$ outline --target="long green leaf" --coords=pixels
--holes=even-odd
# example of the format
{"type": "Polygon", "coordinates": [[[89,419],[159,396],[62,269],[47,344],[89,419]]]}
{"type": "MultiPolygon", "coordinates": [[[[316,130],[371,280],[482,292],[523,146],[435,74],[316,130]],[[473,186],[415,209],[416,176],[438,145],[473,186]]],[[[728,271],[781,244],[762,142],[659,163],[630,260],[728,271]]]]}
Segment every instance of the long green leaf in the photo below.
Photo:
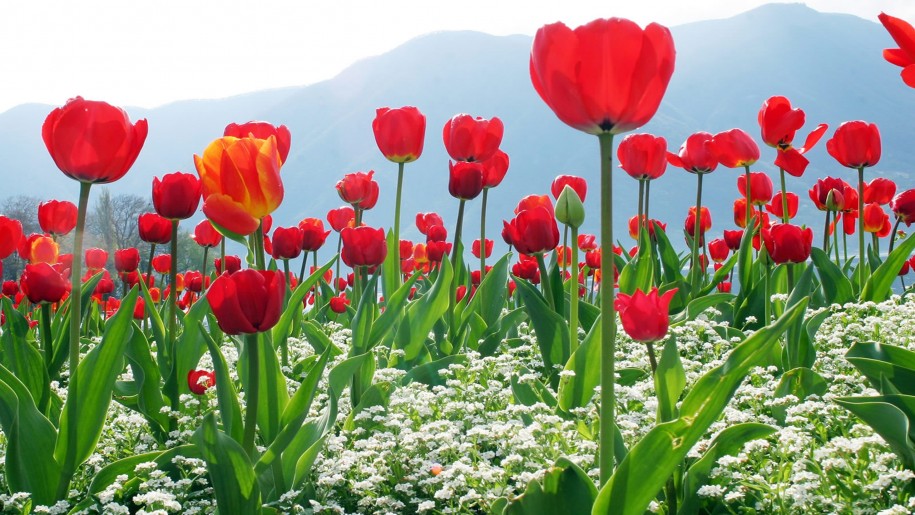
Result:
{"type": "Polygon", "coordinates": [[[285,308],[279,320],[272,330],[274,342],[284,341],[288,336],[293,320],[297,313],[301,312],[303,299],[312,288],[333,265],[337,258],[335,255],[331,260],[306,278],[294,289],[290,295],[285,308]]]}
{"type": "Polygon", "coordinates": [[[598,493],[593,482],[584,471],[566,458],[560,458],[553,467],[548,470],[542,481],[536,479],[531,481],[523,494],[512,500],[504,509],[503,515],[543,515],[566,514],[581,514],[590,512],[594,500],[598,493]]]}
{"type": "Polygon", "coordinates": [[[601,350],[600,346],[601,332],[600,324],[595,322],[581,344],[566,363],[563,370],[575,372],[573,375],[564,375],[560,380],[558,392],[558,405],[564,411],[569,412],[573,409],[587,406],[590,402],[595,393],[595,389],[600,383],[601,350]]]}
{"type": "MultiPolygon", "coordinates": [[[[198,330],[193,330],[205,319],[207,314],[211,312],[209,304],[204,296],[192,305],[179,324],[192,330],[183,330],[176,341],[176,354],[171,373],[176,375],[179,395],[191,393],[186,380],[182,380],[189,371],[196,368],[206,349],[206,345],[198,330]]],[[[210,331],[217,332],[219,327],[212,326],[210,331]]],[[[214,336],[219,341],[223,340],[214,336]]],[[[160,350],[163,345],[159,344],[160,350]]]]}
{"type": "Polygon", "coordinates": [[[146,417],[157,438],[167,437],[168,418],[160,409],[165,406],[160,383],[161,379],[160,372],[152,355],[146,338],[138,326],[134,323],[133,333],[124,352],[132,372],[137,393],[136,399],[137,410],[146,417]]]}
{"type": "Polygon", "coordinates": [[[205,341],[213,363],[220,417],[222,421],[224,432],[241,445],[243,438],[243,428],[241,411],[236,388],[231,378],[226,360],[220,349],[201,322],[197,325],[205,341]]]}
{"type": "Polygon", "coordinates": [[[372,324],[367,343],[369,349],[373,348],[381,342],[387,339],[391,330],[401,318],[403,310],[407,303],[410,292],[419,277],[419,274],[413,274],[406,282],[389,297],[385,298],[385,309],[372,324]]]}
{"type": "MultiPolygon", "coordinates": [[[[5,330],[0,335],[0,342],[2,342],[2,364],[12,371],[24,384],[37,404],[39,411],[46,413],[50,400],[50,378],[42,355],[28,339],[29,325],[25,317],[14,309],[9,298],[5,297],[2,300],[2,309],[6,316],[5,330]]],[[[46,345],[50,341],[43,336],[46,345]]]]}
{"type": "Polygon", "coordinates": [[[915,238],[909,236],[897,247],[893,251],[881,265],[874,270],[866,282],[860,296],[860,301],[865,302],[869,301],[880,302],[888,298],[892,290],[892,284],[896,279],[904,263],[911,255],[915,249],[915,238]]]}
{"type": "Polygon", "coordinates": [[[257,425],[260,429],[265,442],[270,443],[275,439],[281,429],[280,418],[281,414],[289,402],[289,396],[286,384],[286,379],[282,372],[277,354],[269,339],[270,333],[258,333],[256,349],[249,349],[248,340],[239,361],[242,381],[246,391],[250,391],[247,383],[249,375],[247,353],[253,350],[259,353],[259,374],[260,385],[258,399],[257,425]]]}
{"type": "Polygon", "coordinates": [[[411,363],[419,356],[424,347],[424,343],[429,333],[437,321],[441,320],[449,308],[450,286],[453,274],[449,260],[444,259],[441,263],[439,274],[430,290],[420,299],[409,306],[406,311],[398,329],[395,340],[395,348],[405,350],[404,360],[411,363]]]}
{"type": "Polygon", "coordinates": [[[904,404],[899,398],[906,397],[911,405],[915,401],[915,397],[907,396],[892,395],[891,396],[857,397],[847,397],[834,399],[836,403],[846,408],[872,427],[887,443],[909,470],[915,469],[915,443],[912,438],[912,409],[903,409],[904,404]]]}
{"type": "Polygon", "coordinates": [[[544,367],[551,379],[554,388],[558,388],[558,381],[555,381],[555,365],[561,365],[568,361],[570,354],[570,340],[569,327],[564,318],[549,307],[541,294],[528,282],[519,278],[516,282],[516,292],[521,296],[532,327],[537,337],[537,341],[544,361],[544,367]]]}
{"type": "Polygon", "coordinates": [[[214,489],[219,514],[234,514],[238,513],[255,514],[261,512],[261,496],[253,467],[248,456],[235,440],[218,430],[214,413],[208,413],[192,439],[206,462],[211,482],[214,489]]]}
{"type": "Polygon", "coordinates": [[[820,285],[827,303],[832,304],[844,304],[854,300],[854,292],[852,284],[848,278],[838,266],[830,260],[828,256],[821,249],[815,248],[811,248],[811,259],[820,277],[820,285]]]}
{"type": "Polygon", "coordinates": [[[869,381],[874,388],[881,389],[882,381],[889,381],[901,393],[907,395],[915,395],[915,353],[905,348],[886,344],[866,342],[855,342],[845,355],[846,359],[856,367],[869,381]]]}

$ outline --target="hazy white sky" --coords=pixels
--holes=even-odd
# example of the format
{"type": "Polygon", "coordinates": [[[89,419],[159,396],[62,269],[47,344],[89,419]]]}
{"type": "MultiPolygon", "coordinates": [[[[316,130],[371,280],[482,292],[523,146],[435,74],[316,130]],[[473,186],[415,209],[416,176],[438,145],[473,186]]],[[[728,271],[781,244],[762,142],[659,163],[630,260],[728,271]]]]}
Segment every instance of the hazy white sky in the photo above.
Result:
{"type": "MultiPolygon", "coordinates": [[[[541,25],[560,20],[573,27],[599,17],[621,16],[644,24],[654,21],[670,26],[698,20],[729,17],[767,2],[763,0],[469,0],[454,1],[422,0],[286,0],[261,2],[230,0],[16,0],[3,4],[0,23],[0,112],[27,101],[59,104],[76,95],[120,105],[151,107],[179,99],[221,97],[273,87],[309,84],[332,77],[358,59],[383,53],[418,35],[441,30],[476,30],[498,35],[534,33],[541,25]]],[[[802,2],[820,11],[850,13],[873,21],[881,11],[915,22],[915,0],[808,0],[802,2]]],[[[410,62],[391,72],[410,73],[410,62]]]]}

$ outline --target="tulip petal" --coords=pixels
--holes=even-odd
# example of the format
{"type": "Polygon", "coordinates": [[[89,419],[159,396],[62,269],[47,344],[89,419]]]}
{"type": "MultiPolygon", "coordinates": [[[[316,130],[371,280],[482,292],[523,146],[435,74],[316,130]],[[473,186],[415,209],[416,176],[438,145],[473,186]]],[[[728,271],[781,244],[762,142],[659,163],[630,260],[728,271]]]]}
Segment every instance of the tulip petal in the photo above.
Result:
{"type": "Polygon", "coordinates": [[[901,77],[906,85],[910,87],[915,88],[915,64],[904,67],[901,73],[901,77]]]}
{"type": "Polygon", "coordinates": [[[784,170],[795,177],[801,177],[810,161],[805,157],[796,149],[792,148],[778,150],[775,165],[784,170]]]}
{"type": "Polygon", "coordinates": [[[242,204],[223,194],[211,194],[204,203],[203,212],[215,227],[226,236],[246,236],[256,231],[260,224],[260,220],[250,215],[242,204]]]}
{"type": "Polygon", "coordinates": [[[910,59],[915,59],[915,29],[907,22],[901,19],[882,13],[878,17],[880,21],[903,52],[909,55],[910,59]]]}

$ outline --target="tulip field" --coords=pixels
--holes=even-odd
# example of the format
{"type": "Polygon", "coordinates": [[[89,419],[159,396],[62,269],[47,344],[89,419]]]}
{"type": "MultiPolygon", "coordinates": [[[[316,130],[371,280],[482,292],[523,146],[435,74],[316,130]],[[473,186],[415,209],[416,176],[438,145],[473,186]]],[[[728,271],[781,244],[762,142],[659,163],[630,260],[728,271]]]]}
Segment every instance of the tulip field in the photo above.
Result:
{"type": "MultiPolygon", "coordinates": [[[[194,157],[196,173],[173,172],[154,178],[151,191],[153,210],[135,220],[139,237],[149,248],[84,248],[93,187],[122,179],[143,149],[149,126],[108,103],[76,97],[47,114],[40,136],[56,166],[78,186],[78,203],[48,199],[34,213],[43,232],[25,235],[22,221],[0,213],[0,259],[18,255],[25,269],[5,276],[0,297],[0,505],[3,513],[376,513],[477,514],[912,513],[915,508],[915,308],[905,277],[915,265],[915,238],[904,232],[915,219],[915,184],[898,184],[880,176],[881,136],[877,125],[858,119],[835,127],[807,122],[804,111],[782,95],[762,100],[757,126],[691,134],[677,150],[660,135],[635,132],[654,116],[675,70],[675,43],[667,27],[610,17],[572,29],[559,22],[538,30],[530,54],[531,85],[560,121],[597,139],[591,176],[559,175],[547,190],[521,198],[511,214],[489,205],[490,216],[505,218],[501,235],[485,234],[488,191],[512,179],[502,120],[457,113],[441,128],[457,217],[447,221],[435,212],[400,213],[404,169],[439,139],[426,137],[426,118],[417,107],[379,108],[371,128],[388,173],[398,170],[396,191],[381,191],[372,171],[346,173],[335,185],[343,206],[299,221],[272,218],[284,199],[282,168],[295,135],[268,122],[231,123],[194,157]],[[651,218],[651,190],[664,187],[663,174],[683,171],[696,176],[695,202],[682,221],[651,218]],[[702,181],[734,180],[712,172],[719,168],[737,169],[732,226],[713,234],[702,181]],[[790,191],[809,164],[806,152],[821,142],[847,176],[820,178],[808,192],[790,191]],[[628,220],[628,234],[615,234],[613,182],[638,180],[638,209],[628,220]],[[198,267],[180,270],[179,229],[188,230],[203,253],[198,267]],[[389,225],[375,228],[362,221],[383,194],[396,199],[389,225]],[[819,228],[791,223],[799,208],[823,212],[819,228]],[[402,224],[414,224],[426,241],[401,240],[402,224]],[[481,210],[481,228],[464,226],[465,211],[481,210]],[[585,212],[587,195],[599,197],[600,212],[585,212]],[[580,232],[586,220],[600,220],[598,234],[580,232]],[[772,159],[777,175],[753,170],[772,159]],[[335,248],[332,259],[319,263],[316,252],[335,248]],[[226,254],[226,241],[241,245],[241,255],[226,254]]],[[[882,56],[915,88],[915,29],[905,20],[879,14],[895,47],[882,56]]]]}

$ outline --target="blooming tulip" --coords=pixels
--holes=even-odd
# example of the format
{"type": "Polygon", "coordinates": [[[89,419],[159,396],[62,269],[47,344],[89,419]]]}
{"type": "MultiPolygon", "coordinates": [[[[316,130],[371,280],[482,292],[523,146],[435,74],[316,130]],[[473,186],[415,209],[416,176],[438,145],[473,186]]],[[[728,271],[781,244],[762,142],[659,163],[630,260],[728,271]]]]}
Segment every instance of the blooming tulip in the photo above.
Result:
{"type": "Polygon", "coordinates": [[[269,330],[279,321],[286,286],[281,272],[246,269],[230,274],[222,274],[212,283],[206,295],[220,329],[227,334],[235,335],[243,333],[250,334],[269,330]]]}
{"type": "Polygon", "coordinates": [[[717,263],[721,263],[726,260],[730,251],[728,243],[723,239],[712,239],[708,245],[708,252],[713,262],[717,263]]]}
{"type": "Polygon", "coordinates": [[[192,237],[196,243],[202,247],[212,248],[220,244],[223,237],[206,218],[196,225],[192,237]]]}
{"type": "Polygon", "coordinates": [[[864,194],[864,203],[877,203],[882,205],[887,204],[891,201],[896,191],[896,185],[892,180],[878,176],[868,183],[865,183],[864,194]]]}
{"type": "Polygon", "coordinates": [[[298,228],[302,230],[302,251],[311,252],[319,250],[324,244],[331,231],[324,231],[324,226],[322,220],[315,218],[307,218],[299,221],[298,228]]]}
{"type": "Polygon", "coordinates": [[[728,168],[739,168],[748,167],[754,164],[760,158],[760,152],[759,148],[751,136],[741,129],[737,128],[714,134],[712,149],[718,161],[724,166],[728,168]]]}
{"type": "Polygon", "coordinates": [[[230,274],[237,272],[241,269],[241,261],[239,256],[227,255],[224,259],[214,258],[214,265],[217,271],[217,274],[229,273],[230,274]]]}
{"type": "Polygon", "coordinates": [[[857,120],[842,123],[837,129],[832,138],[826,142],[827,152],[842,165],[851,168],[873,167],[879,160],[881,156],[881,145],[879,131],[875,124],[857,120]]]}
{"type": "Polygon", "coordinates": [[[0,260],[4,259],[17,249],[23,236],[23,231],[21,222],[17,220],[0,215],[0,260]]]}
{"type": "Polygon", "coordinates": [[[290,228],[277,227],[274,231],[272,239],[272,250],[271,255],[276,259],[295,259],[300,255],[303,249],[303,244],[304,232],[299,226],[289,227],[290,228]]]}
{"type": "Polygon", "coordinates": [[[384,262],[387,252],[387,246],[384,230],[364,226],[355,228],[345,228],[341,233],[343,244],[341,256],[345,264],[351,267],[362,266],[377,266],[384,262]]]}
{"type": "Polygon", "coordinates": [[[444,222],[440,215],[431,211],[430,213],[417,213],[415,220],[417,228],[422,235],[427,235],[430,228],[436,226],[444,226],[444,222]]]}
{"type": "Polygon", "coordinates": [[[347,311],[346,307],[350,305],[350,301],[345,294],[346,293],[342,293],[338,296],[335,296],[330,299],[329,304],[331,310],[335,313],[341,314],[347,311]]]}
{"type": "Polygon", "coordinates": [[[698,174],[710,173],[715,170],[718,164],[718,160],[713,150],[713,144],[714,138],[712,134],[705,132],[698,132],[689,136],[679,150],[677,154],[670,152],[667,153],[668,162],[672,165],[682,168],[688,172],[698,174]]]}
{"type": "Polygon", "coordinates": [[[329,210],[326,217],[331,228],[336,232],[340,232],[345,227],[349,226],[353,221],[355,217],[355,210],[350,206],[345,206],[338,208],[329,210]]]}
{"type": "Polygon", "coordinates": [[[196,213],[201,197],[200,188],[200,180],[193,174],[177,172],[164,175],[161,179],[154,176],[152,188],[153,203],[156,211],[160,216],[172,220],[180,220],[189,218],[196,213]]]}
{"type": "Polygon", "coordinates": [[[827,124],[819,124],[807,137],[803,147],[799,148],[792,147],[796,132],[805,124],[805,112],[798,108],[792,109],[789,100],[782,96],[773,96],[765,101],[758,114],[758,120],[760,127],[763,141],[768,145],[776,148],[778,153],[775,164],[781,169],[796,177],[800,177],[810,162],[802,155],[813,148],[828,128],[827,124]]]}
{"type": "Polygon", "coordinates": [[[668,163],[667,158],[667,143],[665,138],[644,133],[628,135],[620,142],[617,151],[617,156],[620,162],[620,167],[636,180],[655,180],[664,174],[668,163]]]}
{"type": "Polygon", "coordinates": [[[885,230],[885,226],[889,225],[889,218],[880,204],[875,203],[865,204],[863,220],[864,231],[870,233],[879,233],[883,230],[885,230]]]}
{"type": "Polygon", "coordinates": [[[543,206],[536,207],[519,212],[509,224],[512,242],[519,252],[526,254],[534,254],[541,253],[555,249],[559,242],[559,232],[554,216],[543,206]]]}
{"type": "MultiPolygon", "coordinates": [[[[784,211],[785,202],[782,197],[782,193],[780,190],[766,206],[766,210],[773,215],[784,220],[785,216],[784,211]]],[[[795,194],[788,191],[786,200],[788,208],[787,218],[792,219],[796,216],[799,203],[799,197],[795,194]]]]}
{"type": "Polygon", "coordinates": [[[359,172],[350,173],[344,175],[343,179],[337,182],[336,187],[338,194],[343,201],[352,205],[354,209],[366,210],[374,207],[377,202],[379,191],[378,183],[373,178],[374,170],[367,173],[359,172]]]}
{"type": "Polygon", "coordinates": [[[165,244],[171,241],[171,221],[155,213],[146,213],[138,216],[138,228],[140,239],[147,243],[158,244],[165,244]]]}
{"type": "Polygon", "coordinates": [[[157,272],[161,274],[168,274],[172,265],[171,254],[159,254],[152,258],[152,263],[153,269],[157,272]]]}
{"type": "Polygon", "coordinates": [[[416,107],[408,106],[394,109],[384,107],[376,110],[376,116],[372,123],[372,127],[377,146],[384,156],[389,160],[396,163],[405,163],[414,161],[419,158],[423,151],[426,122],[426,117],[416,107]]]}
{"type": "Polygon", "coordinates": [[[739,249],[743,234],[743,230],[723,230],[723,237],[727,245],[730,250],[735,251],[739,249]]]}
{"type": "Polygon", "coordinates": [[[671,289],[660,295],[657,288],[652,288],[647,295],[638,288],[631,296],[619,292],[614,303],[619,314],[624,330],[633,340],[645,343],[657,341],[666,337],[669,326],[669,305],[672,299],[676,295],[677,289],[671,289]]]}
{"type": "Polygon", "coordinates": [[[884,49],[883,56],[891,64],[902,67],[901,76],[906,85],[915,88],[915,29],[907,21],[882,13],[877,17],[900,48],[884,49]]]}
{"type": "Polygon", "coordinates": [[[28,298],[31,303],[36,304],[43,302],[54,303],[60,302],[68,292],[70,286],[68,282],[54,267],[47,263],[37,263],[35,264],[27,264],[20,279],[21,290],[28,298]]]}
{"type": "MultiPolygon", "coordinates": [[[[35,234],[24,240],[25,244],[25,253],[24,257],[32,264],[45,263],[52,265],[58,263],[59,253],[59,246],[50,236],[38,234],[35,234]]],[[[104,257],[107,259],[107,252],[104,257]]]]}
{"type": "Polygon", "coordinates": [[[128,248],[116,250],[114,257],[115,267],[118,272],[132,272],[137,270],[139,265],[140,257],[138,249],[132,247],[128,248]]]}
{"type": "MultiPolygon", "coordinates": [[[[684,228],[687,234],[692,237],[695,237],[696,219],[696,206],[690,207],[684,224],[684,228]]],[[[707,207],[702,207],[699,225],[700,234],[706,233],[712,227],[712,220],[710,212],[707,207]]]]}
{"type": "Polygon", "coordinates": [[[85,260],[86,264],[89,269],[100,269],[105,267],[108,260],[108,252],[99,248],[90,248],[85,251],[85,260]]]}
{"type": "Polygon", "coordinates": [[[452,160],[462,162],[474,162],[485,161],[495,154],[501,144],[504,128],[502,121],[498,118],[486,119],[465,114],[457,114],[448,121],[443,128],[443,138],[446,149],[452,160]]]}
{"type": "MultiPolygon", "coordinates": [[[[770,201],[773,195],[773,185],[772,181],[767,174],[759,172],[750,172],[750,193],[752,198],[748,200],[755,206],[763,205],[770,201]]],[[[746,197],[747,194],[746,175],[739,175],[737,178],[737,184],[740,194],[746,197]]]]}
{"type": "Polygon", "coordinates": [[[509,156],[501,150],[497,150],[491,157],[480,163],[483,168],[483,184],[484,188],[492,188],[498,186],[504,178],[508,170],[510,162],[509,156]]]}
{"type": "Polygon", "coordinates": [[[463,200],[470,200],[475,198],[483,191],[483,168],[481,164],[473,162],[458,161],[458,162],[449,162],[449,184],[448,182],[449,193],[454,197],[463,200]]]}
{"type": "Polygon", "coordinates": [[[249,137],[264,140],[268,140],[272,135],[276,141],[276,148],[279,153],[281,164],[286,162],[291,145],[291,133],[285,125],[275,126],[267,122],[257,121],[250,121],[243,124],[232,123],[226,126],[224,130],[224,136],[232,136],[238,138],[242,138],[249,137]]]}
{"type": "Polygon", "coordinates": [[[493,249],[494,242],[490,239],[486,239],[485,246],[481,245],[481,241],[477,239],[473,241],[471,250],[473,255],[478,258],[479,258],[481,254],[481,250],[484,251],[485,257],[490,257],[493,249]]]}
{"type": "Polygon", "coordinates": [[[779,223],[773,225],[768,229],[763,229],[762,234],[766,249],[770,257],[776,264],[791,263],[800,263],[806,261],[809,257],[811,252],[813,233],[810,228],[803,228],[790,224],[779,223]]]}
{"type": "Polygon", "coordinates": [[[903,192],[898,195],[891,201],[890,206],[895,216],[908,226],[915,220],[915,189],[911,189],[903,192]]]}
{"type": "Polygon", "coordinates": [[[66,235],[75,228],[78,214],[77,206],[71,202],[67,201],[50,200],[50,201],[40,203],[38,207],[38,218],[39,224],[43,232],[59,236],[66,235]]]}

